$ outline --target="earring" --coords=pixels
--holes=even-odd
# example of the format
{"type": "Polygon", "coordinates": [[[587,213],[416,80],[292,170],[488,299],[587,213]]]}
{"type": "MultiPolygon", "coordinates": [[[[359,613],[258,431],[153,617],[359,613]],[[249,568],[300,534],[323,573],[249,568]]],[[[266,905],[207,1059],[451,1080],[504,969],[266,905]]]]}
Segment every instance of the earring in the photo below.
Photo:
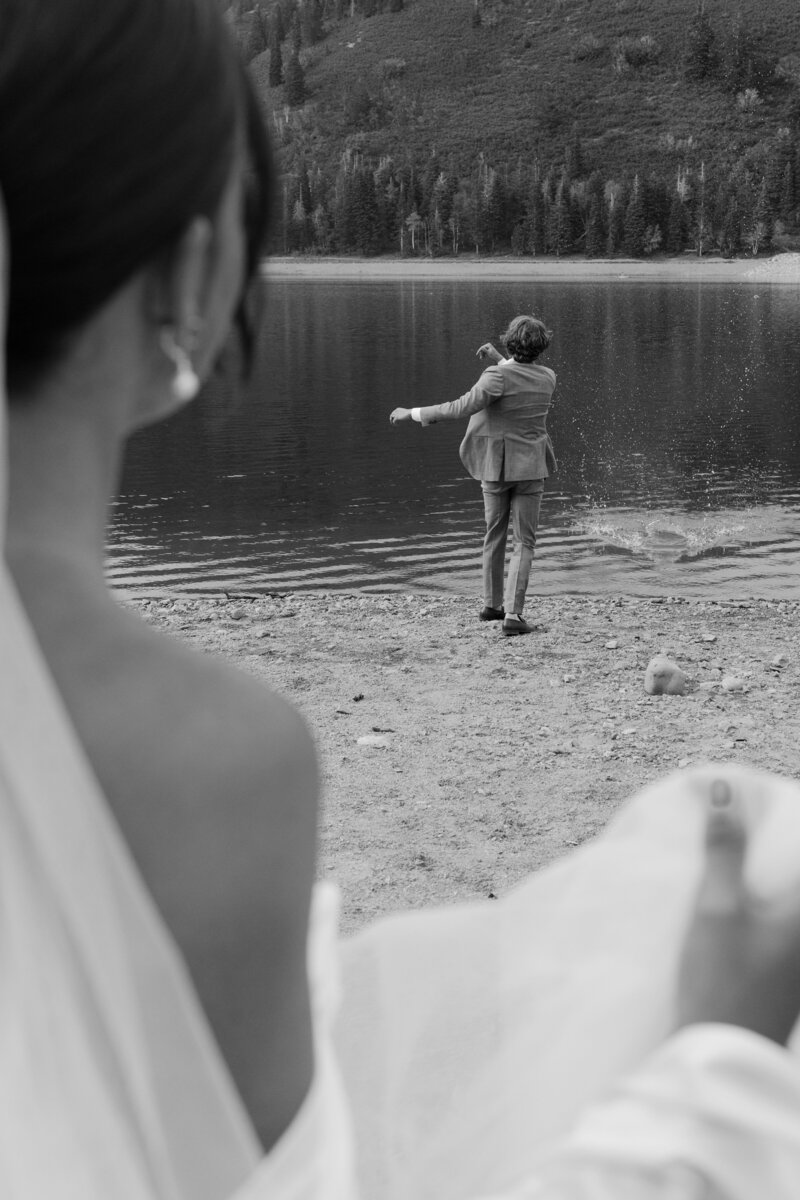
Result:
{"type": "Polygon", "coordinates": [[[176,400],[182,403],[187,403],[196,397],[200,387],[200,382],[189,355],[177,341],[173,327],[167,326],[161,329],[160,338],[161,349],[174,365],[175,371],[172,382],[172,392],[176,400]]]}

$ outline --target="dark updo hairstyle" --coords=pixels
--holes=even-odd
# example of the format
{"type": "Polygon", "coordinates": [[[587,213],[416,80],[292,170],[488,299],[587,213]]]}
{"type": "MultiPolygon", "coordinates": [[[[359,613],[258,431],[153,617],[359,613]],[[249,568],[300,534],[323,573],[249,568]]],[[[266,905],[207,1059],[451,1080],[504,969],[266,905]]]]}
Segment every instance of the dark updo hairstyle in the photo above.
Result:
{"type": "Polygon", "coordinates": [[[10,253],[7,355],[10,387],[25,389],[42,377],[65,353],[70,335],[86,322],[127,280],[175,243],[194,217],[216,215],[239,147],[247,156],[246,224],[249,274],[254,272],[266,233],[271,177],[268,147],[256,99],[217,0],[0,0],[0,187],[7,213],[10,253]]]}
{"type": "Polygon", "coordinates": [[[546,328],[543,322],[533,316],[521,315],[512,320],[502,338],[510,356],[520,363],[533,362],[549,345],[553,333],[546,328]]]}

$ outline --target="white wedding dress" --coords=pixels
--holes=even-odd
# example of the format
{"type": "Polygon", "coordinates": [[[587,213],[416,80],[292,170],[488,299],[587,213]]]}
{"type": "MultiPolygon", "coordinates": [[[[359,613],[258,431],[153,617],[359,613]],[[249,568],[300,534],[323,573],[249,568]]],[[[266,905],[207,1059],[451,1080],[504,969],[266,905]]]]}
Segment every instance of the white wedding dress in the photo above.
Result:
{"type": "MultiPolygon", "coordinates": [[[[339,948],[335,930],[336,894],[329,887],[316,890],[308,947],[317,1039],[315,1080],[299,1114],[273,1151],[264,1157],[200,1009],[183,964],[147,894],[74,735],[0,559],[0,1197],[4,1200],[477,1200],[661,1200],[701,1196],[737,1200],[795,1200],[800,1193],[800,1073],[796,1057],[756,1037],[724,1027],[697,1028],[665,1042],[676,956],[699,870],[702,804],[690,780],[668,781],[631,804],[596,842],[540,874],[501,902],[410,914],[381,921],[339,948]],[[330,1026],[339,1006],[335,1044],[330,1026]]],[[[754,835],[751,881],[768,893],[800,878],[800,808],[796,786],[776,779],[734,772],[735,786],[746,789],[754,835]]],[[[3,410],[0,405],[0,541],[4,492],[3,410]]]]}
{"type": "Polygon", "coordinates": [[[678,957],[702,865],[703,828],[710,780],[724,774],[744,801],[752,842],[747,879],[765,897],[800,882],[800,789],[789,781],[741,769],[723,767],[669,777],[629,801],[598,839],[536,874],[502,900],[388,917],[342,946],[345,986],[337,1040],[357,1135],[358,1172],[363,1195],[384,1200],[468,1200],[485,1196],[595,1199],[714,1196],[738,1200],[800,1196],[800,1060],[762,1038],[727,1026],[699,1026],[669,1037],[678,957]]]}

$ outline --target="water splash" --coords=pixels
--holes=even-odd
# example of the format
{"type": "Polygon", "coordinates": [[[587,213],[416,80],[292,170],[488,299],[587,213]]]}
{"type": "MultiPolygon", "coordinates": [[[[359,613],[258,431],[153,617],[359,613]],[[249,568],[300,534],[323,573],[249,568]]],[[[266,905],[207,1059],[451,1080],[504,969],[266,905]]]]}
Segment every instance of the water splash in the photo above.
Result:
{"type": "Polygon", "coordinates": [[[716,552],[740,549],[756,536],[763,522],[760,514],[723,512],[714,514],[701,514],[662,512],[657,513],[625,510],[594,509],[577,525],[589,538],[656,562],[673,562],[688,561],[716,552]]]}

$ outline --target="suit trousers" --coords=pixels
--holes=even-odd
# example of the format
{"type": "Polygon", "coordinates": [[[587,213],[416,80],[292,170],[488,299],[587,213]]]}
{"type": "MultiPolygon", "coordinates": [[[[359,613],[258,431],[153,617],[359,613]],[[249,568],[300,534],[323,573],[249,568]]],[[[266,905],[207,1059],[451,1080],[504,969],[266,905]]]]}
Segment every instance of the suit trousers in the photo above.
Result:
{"type": "Polygon", "coordinates": [[[483,576],[484,604],[494,608],[504,607],[506,612],[522,614],[534,552],[541,500],[544,488],[544,479],[515,481],[482,481],[486,528],[483,549],[483,576]],[[509,519],[513,532],[513,548],[504,592],[503,584],[509,519]]]}

